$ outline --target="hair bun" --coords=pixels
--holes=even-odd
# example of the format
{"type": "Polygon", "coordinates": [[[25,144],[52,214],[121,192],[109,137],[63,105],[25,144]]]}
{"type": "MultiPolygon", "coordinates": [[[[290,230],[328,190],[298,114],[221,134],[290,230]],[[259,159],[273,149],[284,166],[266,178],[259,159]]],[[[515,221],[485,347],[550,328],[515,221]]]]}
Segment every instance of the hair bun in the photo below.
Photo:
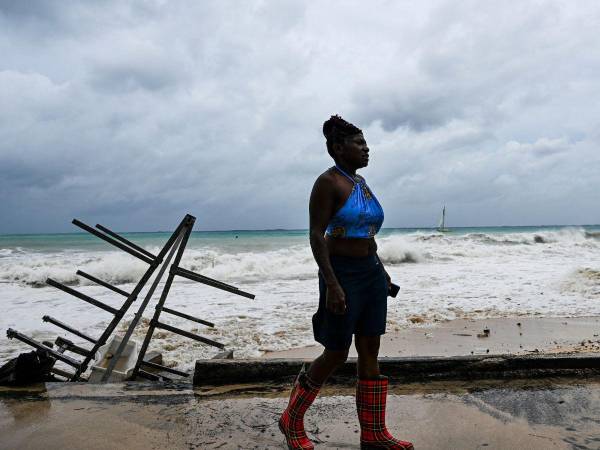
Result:
{"type": "Polygon", "coordinates": [[[352,124],[348,122],[338,115],[332,115],[328,120],[324,122],[323,127],[323,134],[327,140],[334,140],[338,138],[345,137],[363,132],[359,128],[352,124]]]}

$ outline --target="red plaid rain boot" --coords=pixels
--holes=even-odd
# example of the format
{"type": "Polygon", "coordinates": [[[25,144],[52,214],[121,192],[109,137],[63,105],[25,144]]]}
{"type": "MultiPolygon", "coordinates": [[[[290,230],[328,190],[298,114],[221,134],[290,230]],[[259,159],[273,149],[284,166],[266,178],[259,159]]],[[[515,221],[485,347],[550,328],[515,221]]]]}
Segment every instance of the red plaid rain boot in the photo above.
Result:
{"type": "Polygon", "coordinates": [[[413,445],[409,442],[402,441],[394,438],[389,432],[386,427],[385,420],[385,415],[388,381],[387,377],[382,377],[379,379],[359,379],[357,384],[356,399],[357,409],[361,430],[361,450],[380,449],[407,450],[414,450],[413,445]]]}
{"type": "Polygon", "coordinates": [[[321,387],[309,378],[305,371],[304,365],[301,371],[295,381],[290,397],[288,406],[281,416],[278,423],[281,431],[284,435],[289,449],[304,449],[313,450],[314,446],[305,433],[303,419],[306,411],[314,401],[321,387]]]}

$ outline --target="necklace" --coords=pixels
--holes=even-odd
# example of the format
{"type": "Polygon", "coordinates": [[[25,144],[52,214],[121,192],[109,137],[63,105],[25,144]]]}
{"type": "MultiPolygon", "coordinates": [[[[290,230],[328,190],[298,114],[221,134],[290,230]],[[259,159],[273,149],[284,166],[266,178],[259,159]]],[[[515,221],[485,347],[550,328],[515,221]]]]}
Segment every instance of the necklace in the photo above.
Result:
{"type": "Polygon", "coordinates": [[[362,184],[360,183],[364,180],[359,175],[355,174],[350,175],[347,173],[340,167],[336,164],[334,167],[345,176],[355,183],[362,184]]]}

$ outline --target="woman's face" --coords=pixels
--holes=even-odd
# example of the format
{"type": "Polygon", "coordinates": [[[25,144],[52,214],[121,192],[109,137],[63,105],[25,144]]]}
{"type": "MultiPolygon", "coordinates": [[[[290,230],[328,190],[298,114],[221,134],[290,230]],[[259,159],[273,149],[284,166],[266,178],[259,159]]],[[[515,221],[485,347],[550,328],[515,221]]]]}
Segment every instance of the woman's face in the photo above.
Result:
{"type": "Polygon", "coordinates": [[[362,133],[346,137],[345,144],[338,155],[340,162],[345,165],[356,169],[366,167],[369,161],[369,149],[362,133]]]}

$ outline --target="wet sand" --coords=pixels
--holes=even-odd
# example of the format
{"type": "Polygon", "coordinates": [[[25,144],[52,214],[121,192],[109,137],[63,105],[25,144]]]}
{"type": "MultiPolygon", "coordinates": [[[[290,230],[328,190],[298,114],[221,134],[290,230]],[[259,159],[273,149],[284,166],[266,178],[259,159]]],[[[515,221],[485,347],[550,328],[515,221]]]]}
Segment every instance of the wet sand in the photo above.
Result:
{"type": "MultiPolygon", "coordinates": [[[[283,436],[277,430],[276,419],[286,404],[289,385],[258,385],[196,390],[187,385],[171,386],[143,384],[95,385],[54,383],[36,390],[0,388],[0,449],[165,449],[285,449],[283,436]]],[[[574,448],[597,449],[600,445],[600,380],[547,380],[473,383],[462,382],[392,385],[388,401],[388,426],[395,435],[412,440],[417,450],[522,449],[541,450],[574,448]]],[[[305,417],[307,430],[319,449],[358,449],[359,429],[355,411],[353,389],[328,385],[305,417]]]]}
{"type": "MultiPolygon", "coordinates": [[[[475,354],[510,354],[600,352],[600,317],[572,318],[544,318],[518,317],[475,320],[456,320],[386,333],[381,340],[380,356],[461,356],[475,354]],[[488,338],[482,336],[486,328],[490,330],[488,338]]],[[[263,358],[314,358],[323,351],[321,344],[294,349],[263,354],[263,358]]],[[[356,351],[352,345],[349,356],[356,356],[356,351]]]]}

